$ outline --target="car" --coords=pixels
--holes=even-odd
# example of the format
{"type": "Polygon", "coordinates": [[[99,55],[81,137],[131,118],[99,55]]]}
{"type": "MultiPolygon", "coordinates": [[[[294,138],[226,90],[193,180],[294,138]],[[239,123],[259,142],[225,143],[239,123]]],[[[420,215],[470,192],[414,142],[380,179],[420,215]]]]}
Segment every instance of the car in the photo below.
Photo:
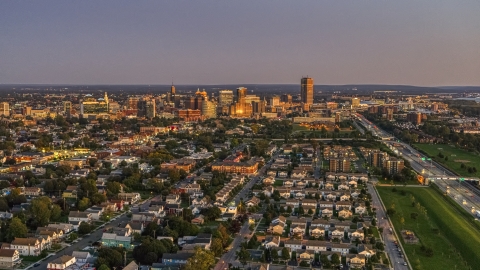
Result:
{"type": "Polygon", "coordinates": [[[36,263],[32,266],[36,267],[40,266],[40,263],[36,263]]]}
{"type": "Polygon", "coordinates": [[[405,262],[402,264],[405,266],[407,266],[407,263],[405,262]]]}

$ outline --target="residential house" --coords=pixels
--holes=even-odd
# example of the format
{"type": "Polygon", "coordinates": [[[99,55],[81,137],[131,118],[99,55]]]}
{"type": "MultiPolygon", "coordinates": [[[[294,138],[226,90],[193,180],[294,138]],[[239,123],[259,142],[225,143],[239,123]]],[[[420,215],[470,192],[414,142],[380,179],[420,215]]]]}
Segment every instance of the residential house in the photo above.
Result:
{"type": "Polygon", "coordinates": [[[77,264],[81,264],[83,265],[87,263],[88,263],[89,260],[94,257],[88,252],[86,251],[73,251],[72,253],[72,257],[75,257],[76,261],[77,264]]]}
{"type": "Polygon", "coordinates": [[[64,223],[52,223],[50,224],[46,227],[53,228],[59,229],[63,231],[63,235],[65,235],[69,233],[74,230],[74,228],[72,224],[64,223]]]}
{"type": "Polygon", "coordinates": [[[13,268],[16,265],[20,264],[23,261],[21,260],[19,251],[15,249],[0,249],[0,268],[5,269],[9,268],[13,268]]]}
{"type": "Polygon", "coordinates": [[[275,182],[275,178],[273,176],[269,176],[263,179],[263,184],[268,185],[273,185],[275,182]]]}
{"type": "Polygon", "coordinates": [[[269,249],[274,248],[278,248],[280,245],[280,236],[273,236],[268,238],[267,239],[266,237],[264,246],[269,249]]]}
{"type": "Polygon", "coordinates": [[[311,226],[310,235],[315,238],[325,237],[325,229],[322,227],[313,227],[313,230],[312,228],[311,226]]]}
{"type": "Polygon", "coordinates": [[[112,233],[103,233],[102,236],[101,240],[100,240],[103,246],[112,247],[123,247],[129,249],[133,248],[131,244],[131,239],[130,237],[120,236],[117,235],[112,233]]]}
{"type": "Polygon", "coordinates": [[[351,268],[363,268],[365,266],[366,260],[364,255],[357,254],[352,258],[350,258],[349,263],[351,268]]]}
{"type": "Polygon", "coordinates": [[[312,240],[308,240],[305,245],[306,246],[306,250],[310,250],[315,252],[316,253],[322,252],[327,250],[327,242],[325,241],[312,240]]]}
{"type": "Polygon", "coordinates": [[[48,263],[47,268],[47,270],[68,270],[72,269],[73,270],[76,263],[76,258],[72,256],[66,255],[64,255],[48,263]]]}
{"type": "Polygon", "coordinates": [[[104,208],[102,207],[93,206],[85,210],[86,213],[90,213],[91,215],[91,219],[94,220],[100,220],[102,215],[104,211],[104,208]]]}
{"type": "Polygon", "coordinates": [[[195,254],[193,253],[164,253],[162,257],[162,263],[169,266],[185,265],[186,264],[188,259],[192,257],[195,254]]]}
{"type": "Polygon", "coordinates": [[[346,219],[352,217],[353,214],[351,210],[343,209],[344,210],[340,210],[338,213],[338,217],[344,218],[346,219]]]}
{"type": "Polygon", "coordinates": [[[204,216],[202,215],[200,215],[196,217],[191,220],[191,222],[192,224],[201,225],[204,223],[204,216]]]}
{"type": "Polygon", "coordinates": [[[301,250],[302,248],[302,241],[300,240],[287,240],[285,241],[284,242],[284,247],[290,248],[293,251],[301,250]]]}
{"type": "Polygon", "coordinates": [[[340,201],[335,203],[335,208],[338,212],[339,211],[343,209],[346,209],[351,210],[352,208],[352,206],[350,202],[348,201],[340,201]]]}
{"type": "Polygon", "coordinates": [[[131,204],[135,203],[141,199],[141,197],[139,193],[128,193],[122,192],[118,194],[117,193],[117,198],[122,200],[131,204]]]}
{"type": "Polygon", "coordinates": [[[69,223],[73,225],[75,230],[78,230],[78,227],[81,222],[83,222],[90,223],[92,219],[91,217],[91,213],[86,212],[74,211],[70,211],[68,219],[69,223]]]}
{"type": "Polygon", "coordinates": [[[351,235],[351,239],[354,240],[358,239],[362,241],[364,240],[364,233],[362,229],[354,231],[351,235]]]}
{"type": "Polygon", "coordinates": [[[332,217],[333,213],[333,210],[330,208],[320,208],[319,213],[320,216],[326,218],[328,218],[332,217]]]}
{"type": "Polygon", "coordinates": [[[350,249],[350,245],[349,244],[337,243],[332,243],[331,246],[331,251],[333,252],[337,252],[344,256],[347,254],[349,254],[350,249]]]}
{"type": "Polygon", "coordinates": [[[308,250],[303,250],[297,251],[297,258],[301,261],[305,261],[309,262],[314,260],[313,259],[315,258],[315,252],[307,249],[308,250]]]}
{"type": "Polygon", "coordinates": [[[0,219],[4,220],[8,219],[12,219],[13,217],[13,213],[7,212],[0,212],[0,219]]]}
{"type": "Polygon", "coordinates": [[[36,238],[15,238],[10,245],[10,249],[13,249],[18,250],[21,256],[38,256],[42,250],[41,242],[36,238]]]}
{"type": "Polygon", "coordinates": [[[27,196],[38,196],[42,195],[42,189],[38,187],[25,187],[24,191],[24,195],[27,196]]]}
{"type": "Polygon", "coordinates": [[[270,227],[266,230],[269,232],[275,235],[282,235],[284,231],[284,227],[285,228],[283,223],[278,223],[280,224],[270,225],[270,227]]]}
{"type": "Polygon", "coordinates": [[[294,224],[292,223],[290,227],[290,233],[295,236],[299,237],[304,235],[306,230],[306,224],[294,224]]]}
{"type": "Polygon", "coordinates": [[[256,197],[253,197],[245,203],[247,205],[245,206],[251,207],[256,206],[260,203],[260,199],[256,197]]]}
{"type": "Polygon", "coordinates": [[[334,239],[341,239],[345,237],[345,232],[343,231],[337,230],[339,229],[334,229],[331,233],[331,237],[334,239]]]}
{"type": "Polygon", "coordinates": [[[366,213],[367,210],[365,206],[363,205],[357,205],[359,206],[355,207],[355,213],[357,214],[364,215],[362,214],[366,213]]]}

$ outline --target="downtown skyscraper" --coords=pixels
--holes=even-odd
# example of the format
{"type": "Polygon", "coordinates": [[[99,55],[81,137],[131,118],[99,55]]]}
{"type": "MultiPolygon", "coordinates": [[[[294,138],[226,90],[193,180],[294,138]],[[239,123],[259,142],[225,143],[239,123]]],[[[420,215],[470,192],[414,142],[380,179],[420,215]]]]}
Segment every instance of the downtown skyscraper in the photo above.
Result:
{"type": "Polygon", "coordinates": [[[313,104],[314,98],[314,85],[313,78],[311,78],[307,76],[308,77],[303,77],[301,80],[301,103],[308,106],[313,104]]]}

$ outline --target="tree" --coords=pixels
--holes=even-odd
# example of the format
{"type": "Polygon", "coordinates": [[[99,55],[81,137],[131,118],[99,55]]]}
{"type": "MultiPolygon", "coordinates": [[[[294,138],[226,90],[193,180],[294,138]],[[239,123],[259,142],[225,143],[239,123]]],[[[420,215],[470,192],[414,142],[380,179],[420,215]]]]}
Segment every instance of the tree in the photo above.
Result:
{"type": "Polygon", "coordinates": [[[110,270],[110,269],[107,265],[103,264],[97,269],[100,270],[110,270]]]}
{"type": "Polygon", "coordinates": [[[90,200],[86,197],[82,199],[78,202],[78,208],[80,211],[84,211],[90,207],[90,200]]]}
{"type": "Polygon", "coordinates": [[[251,258],[251,257],[250,253],[246,250],[244,246],[243,245],[239,252],[237,254],[238,259],[243,266],[244,267],[251,258]]]}
{"type": "Polygon", "coordinates": [[[273,250],[270,252],[271,256],[271,257],[273,261],[277,261],[279,258],[278,252],[277,250],[273,250]]]}
{"type": "Polygon", "coordinates": [[[59,220],[61,216],[62,210],[60,206],[56,204],[53,204],[50,213],[50,221],[59,221],[59,220]]]}
{"type": "Polygon", "coordinates": [[[96,266],[106,265],[110,269],[115,268],[119,269],[121,265],[123,268],[123,254],[122,256],[123,250],[121,253],[118,249],[113,248],[104,247],[98,250],[98,258],[96,262],[96,266]]]}
{"type": "Polygon", "coordinates": [[[68,235],[68,239],[69,241],[73,241],[77,239],[78,239],[78,234],[74,232],[73,232],[68,235]]]}
{"type": "Polygon", "coordinates": [[[83,235],[90,233],[92,229],[90,224],[86,223],[87,222],[83,222],[79,225],[78,232],[83,235]]]}
{"type": "Polygon", "coordinates": [[[10,224],[7,231],[7,241],[9,242],[13,241],[16,237],[26,237],[28,232],[28,229],[26,225],[19,218],[15,217],[13,217],[10,222],[10,224]]]}
{"type": "Polygon", "coordinates": [[[221,255],[223,251],[223,246],[222,239],[218,238],[214,238],[211,245],[210,249],[214,254],[217,257],[221,256],[221,255]]]}
{"type": "Polygon", "coordinates": [[[332,254],[331,259],[332,264],[335,265],[339,265],[340,263],[340,258],[338,254],[337,253],[333,253],[335,254],[332,254]]]}
{"type": "MultiPolygon", "coordinates": [[[[35,224],[40,227],[45,226],[49,223],[51,216],[51,210],[49,207],[51,204],[50,198],[42,196],[44,197],[39,197],[32,200],[30,210],[34,219],[35,224]]],[[[55,211],[55,215],[59,214],[57,213],[58,209],[56,207],[55,211]]]]}
{"type": "Polygon", "coordinates": [[[287,248],[284,247],[282,250],[282,257],[284,260],[288,260],[290,258],[290,254],[287,248]]]}
{"type": "Polygon", "coordinates": [[[207,270],[214,266],[215,264],[215,259],[214,254],[210,251],[206,250],[202,250],[200,247],[196,247],[194,255],[190,258],[187,261],[183,269],[186,270],[207,270]]]}

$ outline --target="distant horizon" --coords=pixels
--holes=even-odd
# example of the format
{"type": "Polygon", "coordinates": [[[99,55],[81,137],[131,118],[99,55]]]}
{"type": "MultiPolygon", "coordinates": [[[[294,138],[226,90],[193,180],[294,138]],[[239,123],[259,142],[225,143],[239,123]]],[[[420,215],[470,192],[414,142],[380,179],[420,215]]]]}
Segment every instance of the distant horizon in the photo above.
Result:
{"type": "MultiPolygon", "coordinates": [[[[121,84],[111,83],[113,84],[103,83],[96,84],[90,83],[77,83],[79,84],[71,83],[0,83],[1,86],[10,86],[8,85],[17,86],[15,85],[24,86],[89,86],[172,86],[171,83],[167,84],[121,84]]],[[[314,84],[314,86],[353,86],[351,87],[360,86],[401,86],[406,87],[429,88],[459,88],[480,87],[480,85],[426,85],[400,84],[382,84],[366,83],[364,84],[314,84]]],[[[238,86],[247,85],[300,85],[300,83],[222,83],[216,84],[173,84],[175,86],[217,86],[236,85],[238,86]]]]}

